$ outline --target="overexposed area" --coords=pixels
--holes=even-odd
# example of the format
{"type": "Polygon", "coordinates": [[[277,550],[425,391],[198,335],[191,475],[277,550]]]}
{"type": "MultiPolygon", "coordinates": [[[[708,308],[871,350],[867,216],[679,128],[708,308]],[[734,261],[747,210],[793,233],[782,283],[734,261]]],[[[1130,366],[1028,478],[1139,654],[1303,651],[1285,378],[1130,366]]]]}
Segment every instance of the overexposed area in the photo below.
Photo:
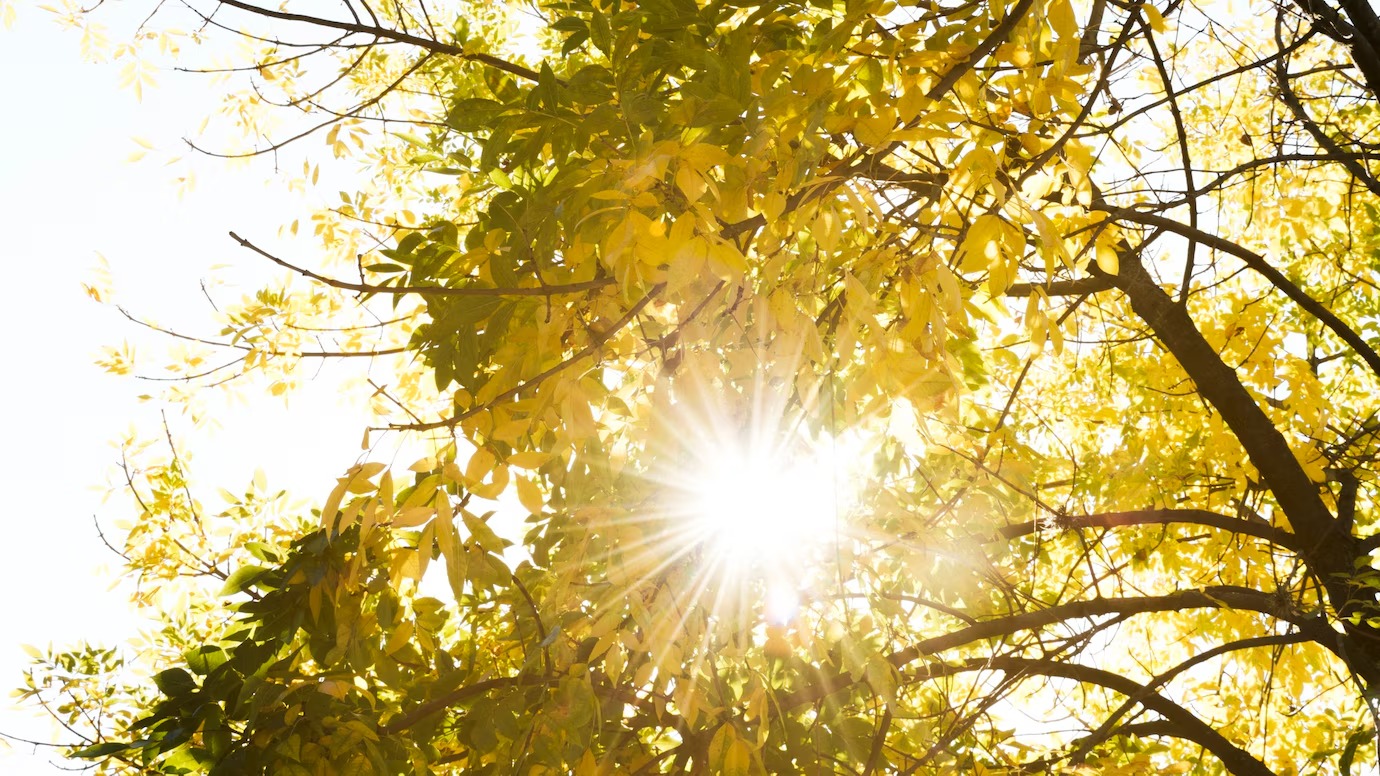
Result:
{"type": "MultiPolygon", "coordinates": [[[[0,452],[0,489],[5,495],[5,539],[0,546],[0,663],[0,733],[45,742],[66,739],[31,711],[16,709],[9,690],[19,686],[28,657],[20,645],[60,646],[85,640],[119,646],[144,626],[126,605],[127,591],[116,588],[120,560],[101,544],[94,519],[108,530],[131,515],[122,493],[112,491],[119,451],[112,443],[132,427],[158,429],[160,406],[137,397],[158,391],[158,385],[106,374],[93,363],[101,346],[132,342],[145,370],[155,369],[166,339],[128,323],[114,307],[96,303],[82,289],[103,255],[110,265],[117,300],[132,312],[179,331],[215,336],[219,328],[201,282],[219,280],[211,295],[228,302],[281,275],[230,242],[229,229],[311,260],[310,240],[279,237],[279,226],[308,214],[315,203],[274,184],[271,159],[235,165],[204,157],[169,165],[168,160],[188,153],[181,137],[195,131],[219,93],[204,76],[161,71],[140,102],[120,84],[118,66],[81,61],[78,37],[55,26],[48,13],[26,5],[12,28],[0,32],[7,118],[0,126],[0,259],[9,270],[0,317],[8,342],[1,386],[7,435],[0,452]],[[189,171],[196,171],[193,186],[179,185],[189,171]]],[[[253,396],[217,414],[217,423],[197,428],[175,409],[168,410],[169,425],[191,454],[192,473],[205,487],[242,490],[257,468],[269,473],[269,486],[317,501],[358,454],[362,414],[342,412],[337,388],[344,372],[328,364],[289,401],[253,396]]],[[[0,773],[16,775],[57,773],[60,760],[49,749],[0,744],[0,773]]],[[[139,8],[101,9],[116,42],[121,28],[139,8]]]]}

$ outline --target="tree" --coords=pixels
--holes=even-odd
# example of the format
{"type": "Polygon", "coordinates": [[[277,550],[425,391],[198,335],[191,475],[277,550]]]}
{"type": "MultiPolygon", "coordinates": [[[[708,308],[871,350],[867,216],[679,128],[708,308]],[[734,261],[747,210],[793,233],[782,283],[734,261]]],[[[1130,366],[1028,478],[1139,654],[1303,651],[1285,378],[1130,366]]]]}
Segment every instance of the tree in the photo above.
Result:
{"type": "MultiPolygon", "coordinates": [[[[229,311],[221,345],[241,352],[216,373],[185,367],[191,385],[231,372],[287,393],[304,359],[366,355],[382,374],[368,438],[405,433],[432,441],[428,456],[407,471],[364,460],[348,470],[310,521],[279,521],[253,542],[267,493],[236,499],[212,530],[177,456],[130,479],[143,513],[123,548],[150,607],[172,588],[193,601],[147,650],[156,691],[110,682],[117,653],[95,649],[46,655],[29,675],[27,693],[52,705],[85,741],[72,753],[110,772],[876,773],[973,772],[1347,772],[1375,751],[1380,636],[1373,463],[1380,445],[1376,281],[1380,19],[1362,0],[1286,0],[1243,7],[1101,0],[940,3],[563,0],[535,8],[346,2],[317,16],[236,0],[188,4],[201,35],[238,34],[258,47],[240,68],[253,79],[227,111],[249,139],[241,154],[278,154],[321,133],[335,156],[360,154],[371,176],[314,224],[324,246],[319,264],[281,256],[263,239],[232,235],[247,253],[288,268],[298,279],[229,311]],[[449,596],[418,585],[444,575],[449,596]],[[503,514],[528,514],[517,532],[503,514]]],[[[156,13],[141,41],[168,40],[156,13]]]]}

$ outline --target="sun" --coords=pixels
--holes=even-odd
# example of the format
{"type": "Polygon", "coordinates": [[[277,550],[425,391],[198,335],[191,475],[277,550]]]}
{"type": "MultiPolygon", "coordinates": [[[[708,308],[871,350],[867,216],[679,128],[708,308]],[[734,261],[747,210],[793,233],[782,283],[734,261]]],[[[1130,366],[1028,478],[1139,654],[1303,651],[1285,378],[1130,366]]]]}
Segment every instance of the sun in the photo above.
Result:
{"type": "Polygon", "coordinates": [[[715,609],[753,600],[769,621],[789,622],[814,587],[831,578],[838,551],[860,537],[853,522],[862,504],[862,484],[871,481],[872,438],[861,423],[837,429],[830,414],[788,390],[789,383],[758,374],[750,387],[693,379],[674,385],[675,391],[661,407],[648,477],[658,494],[646,518],[657,527],[645,535],[647,553],[663,555],[662,565],[684,562],[693,575],[695,595],[712,597],[715,609]]]}
{"type": "Polygon", "coordinates": [[[740,571],[755,567],[767,571],[802,560],[801,556],[834,535],[840,508],[837,477],[817,451],[756,446],[728,447],[707,451],[700,462],[704,470],[693,478],[696,483],[690,516],[703,542],[716,561],[740,571]]]}

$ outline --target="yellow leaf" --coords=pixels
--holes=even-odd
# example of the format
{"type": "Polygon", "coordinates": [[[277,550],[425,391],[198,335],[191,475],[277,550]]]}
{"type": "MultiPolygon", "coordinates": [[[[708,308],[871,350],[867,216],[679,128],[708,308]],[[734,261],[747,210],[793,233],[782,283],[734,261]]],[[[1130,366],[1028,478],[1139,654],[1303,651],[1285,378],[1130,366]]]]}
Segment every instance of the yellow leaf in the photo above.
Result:
{"type": "Polygon", "coordinates": [[[708,260],[708,245],[702,237],[697,236],[681,244],[676,248],[671,256],[669,270],[667,274],[667,294],[674,294],[692,285],[703,276],[708,260]]]}
{"type": "Polygon", "coordinates": [[[437,519],[432,523],[436,528],[436,539],[438,548],[445,561],[447,578],[453,593],[458,600],[464,593],[468,560],[467,556],[459,542],[455,528],[449,498],[443,495],[437,502],[437,519]]]}
{"type": "Polygon", "coordinates": [[[711,771],[722,776],[746,776],[750,773],[752,762],[752,749],[738,735],[731,724],[724,724],[716,732],[709,745],[708,758],[711,771]]]}
{"type": "Polygon", "coordinates": [[[885,145],[891,131],[895,126],[895,117],[883,115],[863,118],[858,119],[853,132],[861,143],[874,148],[885,145]]]}
{"type": "Polygon", "coordinates": [[[1145,15],[1148,22],[1152,30],[1158,33],[1163,33],[1166,29],[1166,22],[1161,12],[1151,4],[1143,4],[1139,8],[1145,15]]]}
{"type": "Polygon", "coordinates": [[[472,488],[474,484],[481,482],[494,470],[496,459],[493,453],[483,448],[476,450],[467,463],[465,471],[465,480],[472,488]]]}
{"type": "Polygon", "coordinates": [[[322,526],[335,531],[335,522],[340,505],[351,480],[351,476],[348,475],[339,479],[336,487],[332,490],[323,506],[321,514],[322,526]]]}
{"type": "Polygon", "coordinates": [[[1119,270],[1119,257],[1117,251],[1099,240],[1095,247],[1097,266],[1105,273],[1111,275],[1117,275],[1119,270]]]}
{"type": "Polygon", "coordinates": [[[317,683],[317,690],[322,693],[328,695],[337,700],[342,700],[346,697],[350,685],[343,681],[334,679],[330,679],[317,683]]]}
{"type": "Polygon", "coordinates": [[[1041,243],[1041,249],[1050,261],[1057,257],[1069,270],[1073,268],[1071,259],[1064,244],[1062,237],[1058,232],[1051,220],[1041,212],[1032,208],[1029,212],[1036,227],[1041,243]]]}
{"type": "Polygon", "coordinates": [[[411,621],[403,621],[393,632],[384,646],[383,652],[390,655],[400,650],[409,643],[414,631],[414,627],[411,621]]]}
{"type": "Polygon", "coordinates": [[[999,216],[989,213],[978,216],[969,228],[961,248],[961,255],[959,269],[963,272],[978,272],[987,270],[1000,256],[1000,249],[1002,222],[999,216]]]}
{"type": "Polygon", "coordinates": [[[530,513],[539,514],[545,506],[544,497],[537,483],[526,477],[517,477],[516,482],[516,490],[519,501],[530,513]]]}
{"type": "Polygon", "coordinates": [[[385,471],[381,477],[378,489],[380,503],[385,506],[391,509],[393,505],[394,501],[393,482],[391,472],[385,471]]]}
{"type": "Polygon", "coordinates": [[[510,465],[521,469],[532,470],[539,468],[547,463],[553,457],[550,453],[538,451],[523,451],[509,456],[506,462],[510,465]]]}
{"type": "Polygon", "coordinates": [[[392,525],[396,528],[406,528],[418,526],[425,522],[433,516],[436,511],[433,507],[418,506],[401,510],[392,520],[392,525]]]}
{"type": "Polygon", "coordinates": [[[680,166],[675,175],[675,183],[687,200],[692,203],[698,201],[706,192],[708,185],[704,178],[697,172],[685,166],[680,166]]]}
{"type": "Polygon", "coordinates": [[[730,282],[741,280],[748,270],[748,265],[745,257],[732,243],[725,241],[713,245],[709,248],[708,255],[711,270],[719,277],[730,282]]]}

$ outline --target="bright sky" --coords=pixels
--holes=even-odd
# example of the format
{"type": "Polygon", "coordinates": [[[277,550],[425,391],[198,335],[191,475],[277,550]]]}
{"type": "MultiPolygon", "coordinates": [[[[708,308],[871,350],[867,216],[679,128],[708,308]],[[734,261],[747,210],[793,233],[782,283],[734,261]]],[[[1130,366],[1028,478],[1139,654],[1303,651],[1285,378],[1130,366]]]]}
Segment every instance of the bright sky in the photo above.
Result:
{"type": "MultiPolygon", "coordinates": [[[[171,182],[178,173],[158,162],[126,163],[137,135],[151,140],[162,157],[180,152],[182,135],[194,131],[216,94],[204,78],[165,72],[141,104],[119,87],[115,66],[80,63],[76,36],[58,29],[44,12],[25,6],[14,29],[0,31],[0,72],[4,72],[8,119],[0,125],[0,261],[10,274],[0,311],[0,328],[9,338],[0,396],[7,413],[7,444],[0,446],[0,491],[6,495],[6,538],[0,549],[0,733],[52,741],[52,727],[14,708],[7,690],[19,686],[28,659],[19,644],[68,644],[84,639],[116,645],[135,633],[140,623],[128,611],[123,593],[108,590],[118,568],[97,537],[91,518],[96,514],[107,527],[124,517],[117,500],[103,505],[104,488],[118,455],[110,443],[129,427],[157,428],[158,408],[135,399],[151,386],[105,374],[92,364],[99,346],[128,338],[155,354],[160,342],[87,297],[80,286],[102,253],[113,269],[118,298],[127,308],[174,328],[212,335],[217,331],[199,285],[216,263],[255,266],[254,259],[227,238],[229,229],[310,261],[310,246],[279,241],[276,227],[310,211],[310,203],[263,184],[272,171],[264,165],[232,171],[213,159],[197,162],[197,187],[180,199],[171,182]]],[[[188,435],[194,470],[206,486],[244,487],[257,467],[269,473],[269,484],[318,500],[358,454],[362,416],[339,411],[331,368],[294,398],[289,409],[278,400],[239,405],[216,433],[215,444],[198,443],[186,420],[170,414],[175,432],[188,435]]],[[[0,745],[0,772],[12,776],[61,773],[52,754],[0,745]]],[[[141,10],[117,3],[110,18],[141,10]]],[[[262,266],[259,280],[275,276],[262,266]]]]}

